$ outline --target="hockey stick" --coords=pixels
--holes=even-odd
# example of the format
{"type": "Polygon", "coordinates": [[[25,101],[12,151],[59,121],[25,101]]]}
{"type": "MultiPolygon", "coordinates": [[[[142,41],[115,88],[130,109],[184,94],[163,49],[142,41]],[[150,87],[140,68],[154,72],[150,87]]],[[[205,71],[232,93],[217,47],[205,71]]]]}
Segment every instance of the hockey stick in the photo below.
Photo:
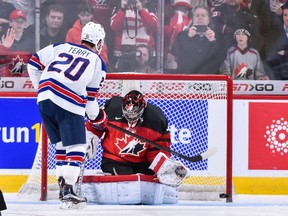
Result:
{"type": "Polygon", "coordinates": [[[210,148],[206,151],[198,155],[196,155],[191,157],[184,155],[181,154],[170,149],[170,148],[163,146],[160,145],[154,142],[143,137],[133,133],[129,131],[115,125],[108,122],[107,124],[108,126],[124,133],[136,138],[145,142],[157,148],[171,153],[181,158],[191,162],[197,162],[208,158],[214,154],[217,150],[215,146],[210,148]]]}
{"type": "Polygon", "coordinates": [[[76,190],[76,194],[77,196],[80,195],[81,191],[81,186],[83,182],[83,178],[84,174],[85,166],[87,159],[87,154],[85,154],[84,160],[81,165],[80,168],[79,178],[77,183],[76,190]]]}

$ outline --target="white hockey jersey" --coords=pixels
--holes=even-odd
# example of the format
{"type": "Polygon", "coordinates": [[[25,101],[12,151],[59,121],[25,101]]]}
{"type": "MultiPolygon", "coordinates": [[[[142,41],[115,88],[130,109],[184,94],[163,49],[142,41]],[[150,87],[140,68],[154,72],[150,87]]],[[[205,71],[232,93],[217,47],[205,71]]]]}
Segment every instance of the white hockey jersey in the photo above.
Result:
{"type": "Polygon", "coordinates": [[[105,64],[97,54],[84,46],[68,43],[61,44],[52,44],[42,49],[34,54],[29,61],[28,66],[28,72],[35,89],[38,89],[38,95],[37,102],[49,99],[62,108],[76,114],[84,116],[86,111],[89,119],[94,119],[97,117],[99,110],[96,95],[100,88],[102,83],[105,79],[106,75],[106,68],[105,64]]]}

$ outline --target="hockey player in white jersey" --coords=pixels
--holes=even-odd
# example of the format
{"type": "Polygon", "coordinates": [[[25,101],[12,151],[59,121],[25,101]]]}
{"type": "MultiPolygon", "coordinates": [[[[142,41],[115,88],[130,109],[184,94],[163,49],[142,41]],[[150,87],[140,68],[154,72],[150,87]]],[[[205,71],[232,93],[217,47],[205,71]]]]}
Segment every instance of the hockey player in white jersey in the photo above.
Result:
{"type": "Polygon", "coordinates": [[[80,166],[85,159],[86,149],[86,140],[84,116],[86,115],[91,124],[98,122],[97,118],[99,111],[96,95],[100,87],[106,76],[106,66],[99,55],[104,44],[105,32],[101,25],[90,22],[83,27],[81,38],[81,45],[67,43],[50,45],[36,52],[31,58],[28,64],[28,72],[35,89],[38,89],[38,94],[37,101],[42,120],[46,129],[51,143],[56,144],[56,174],[60,188],[59,198],[61,202],[60,207],[64,209],[85,207],[86,203],[86,198],[80,196],[73,191],[73,187],[77,181],[80,171],[80,166]]]}

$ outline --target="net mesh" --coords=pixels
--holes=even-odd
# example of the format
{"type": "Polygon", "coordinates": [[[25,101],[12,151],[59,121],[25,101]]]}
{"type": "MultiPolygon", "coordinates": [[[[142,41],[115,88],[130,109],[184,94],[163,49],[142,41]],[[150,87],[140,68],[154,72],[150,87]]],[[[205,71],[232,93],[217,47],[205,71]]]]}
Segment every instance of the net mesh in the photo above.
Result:
{"type": "MultiPolygon", "coordinates": [[[[201,153],[207,150],[209,146],[213,146],[217,147],[217,152],[211,158],[198,162],[192,163],[180,158],[176,156],[171,156],[183,163],[190,169],[189,176],[180,188],[180,193],[183,192],[178,198],[185,199],[214,199],[218,198],[220,193],[226,193],[227,133],[227,80],[163,80],[159,79],[139,80],[106,79],[100,92],[99,101],[100,105],[113,96],[118,95],[124,96],[130,90],[138,90],[142,92],[147,101],[161,108],[168,119],[172,139],[171,148],[178,153],[189,156],[193,156],[201,153]],[[215,192],[214,198],[207,198],[207,194],[204,198],[197,193],[201,192],[212,195],[212,191],[215,192]]],[[[39,199],[41,187],[41,170],[42,152],[41,145],[39,145],[35,158],[31,173],[26,183],[22,187],[18,194],[20,196],[27,196],[39,199]]],[[[49,143],[48,148],[48,186],[48,199],[58,197],[58,192],[57,181],[55,175],[55,145],[49,143]]],[[[93,174],[99,172],[101,159],[102,149],[100,145],[96,158],[92,160],[87,161],[85,168],[85,173],[93,174]]]]}

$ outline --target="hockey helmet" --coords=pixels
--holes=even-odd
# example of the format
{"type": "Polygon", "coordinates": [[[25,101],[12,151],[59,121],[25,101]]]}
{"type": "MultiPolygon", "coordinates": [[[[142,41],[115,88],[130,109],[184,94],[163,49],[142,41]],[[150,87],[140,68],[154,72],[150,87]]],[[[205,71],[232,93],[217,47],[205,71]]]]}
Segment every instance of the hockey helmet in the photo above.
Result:
{"type": "Polygon", "coordinates": [[[135,127],[139,119],[142,115],[147,104],[142,93],[136,90],[132,90],[124,96],[123,101],[122,108],[123,116],[128,122],[128,126],[131,128],[135,127]]]}
{"type": "Polygon", "coordinates": [[[83,27],[81,36],[81,40],[89,42],[95,45],[96,46],[96,50],[100,53],[104,45],[104,39],[106,34],[104,29],[101,24],[97,24],[93,22],[89,22],[83,27]],[[100,49],[98,50],[97,44],[99,43],[100,40],[100,49]]]}

